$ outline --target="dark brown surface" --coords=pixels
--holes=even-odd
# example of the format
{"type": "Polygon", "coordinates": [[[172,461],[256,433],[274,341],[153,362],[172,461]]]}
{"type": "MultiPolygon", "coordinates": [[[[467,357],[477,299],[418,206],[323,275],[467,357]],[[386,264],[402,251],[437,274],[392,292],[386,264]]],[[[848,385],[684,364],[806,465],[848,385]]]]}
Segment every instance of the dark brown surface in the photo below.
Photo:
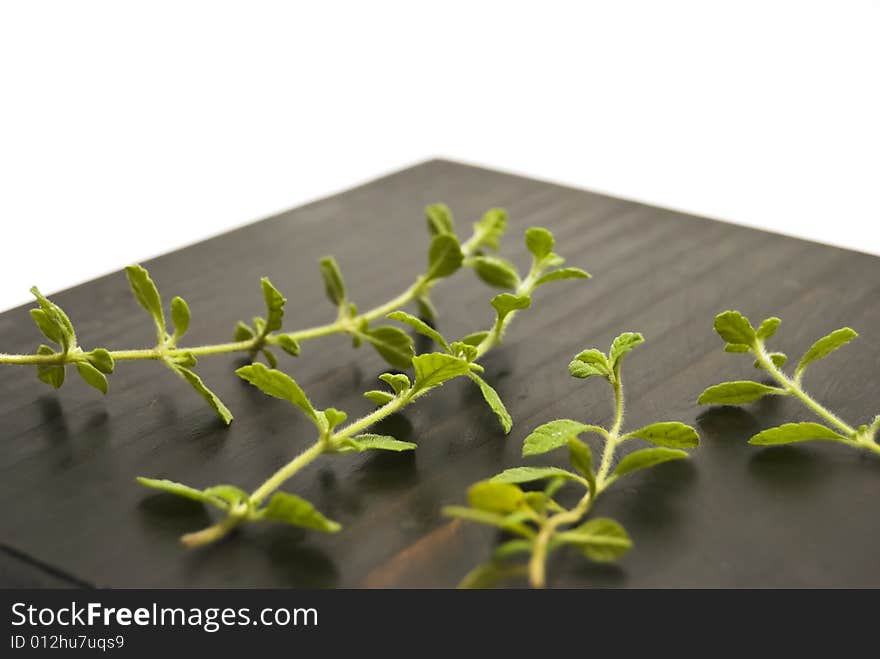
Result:
{"type": "MultiPolygon", "coordinates": [[[[780,400],[739,408],[700,408],[694,401],[702,389],[723,380],[756,377],[747,357],[725,354],[711,327],[715,313],[733,307],[758,319],[775,313],[784,320],[774,345],[794,356],[830,330],[849,324],[862,334],[858,341],[812,369],[806,386],[852,424],[865,423],[880,410],[877,364],[880,360],[880,258],[444,161],[431,161],[366,185],[156,259],[146,264],[167,301],[176,293],[188,299],[193,313],[190,343],[226,341],[236,320],[261,312],[258,278],[267,274],[288,298],[286,328],[325,323],[334,313],[325,300],[316,263],[323,254],[334,253],[361,309],[383,301],[404,287],[423,267],[427,241],[421,210],[426,203],[443,200],[455,211],[461,232],[489,206],[505,206],[512,222],[502,250],[524,266],[523,229],[543,224],[556,233],[560,252],[595,276],[591,282],[561,282],[538,290],[532,308],[516,318],[504,344],[485,359],[486,370],[516,421],[506,439],[470,382],[452,382],[380,428],[402,439],[420,443],[415,454],[325,456],[287,485],[346,527],[333,537],[279,526],[254,525],[220,544],[193,552],[182,551],[176,537],[209,523],[202,506],[147,491],[133,482],[135,475],[172,478],[198,487],[228,482],[250,489],[313,440],[311,426],[291,405],[266,397],[233,376],[237,356],[205,357],[197,370],[237,416],[228,430],[190,389],[156,363],[120,363],[106,399],[73,377],[57,394],[38,381],[30,368],[0,366],[0,533],[7,551],[0,566],[0,580],[9,585],[357,587],[450,587],[487,556],[495,535],[489,529],[449,522],[438,515],[442,505],[462,502],[467,485],[509,466],[539,461],[519,458],[523,436],[536,425],[560,416],[607,424],[611,411],[607,386],[569,378],[565,365],[580,348],[607,345],[620,330],[640,330],[648,339],[625,364],[630,428],[658,420],[680,420],[698,426],[704,442],[691,461],[665,465],[624,480],[602,497],[594,513],[614,517],[627,527],[637,546],[616,566],[599,566],[562,551],[550,563],[550,585],[652,587],[757,586],[880,586],[880,460],[836,445],[813,444],[762,450],[745,444],[752,432],[784,422],[810,418],[793,400],[780,400]]],[[[281,362],[321,407],[332,405],[358,416],[371,408],[361,395],[385,367],[370,348],[353,349],[343,336],[304,343],[302,356],[281,362]]],[[[71,315],[83,345],[122,348],[151,345],[151,323],[131,297],[124,275],[118,273],[53,296],[71,315]]],[[[461,335],[489,325],[491,291],[463,271],[435,291],[444,334],[461,335]]],[[[24,307],[0,314],[0,344],[5,352],[31,352],[40,341],[24,307]]]]}

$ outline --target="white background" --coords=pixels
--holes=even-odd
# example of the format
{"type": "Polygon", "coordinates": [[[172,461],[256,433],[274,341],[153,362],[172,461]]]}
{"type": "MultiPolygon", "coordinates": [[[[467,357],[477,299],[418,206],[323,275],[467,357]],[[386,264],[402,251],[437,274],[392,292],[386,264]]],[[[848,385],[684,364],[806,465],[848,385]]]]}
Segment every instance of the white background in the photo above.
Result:
{"type": "Polygon", "coordinates": [[[0,310],[25,302],[32,283],[52,292],[436,155],[458,159],[880,254],[880,2],[603,2],[369,2],[349,3],[7,2],[0,10],[0,310]]]}

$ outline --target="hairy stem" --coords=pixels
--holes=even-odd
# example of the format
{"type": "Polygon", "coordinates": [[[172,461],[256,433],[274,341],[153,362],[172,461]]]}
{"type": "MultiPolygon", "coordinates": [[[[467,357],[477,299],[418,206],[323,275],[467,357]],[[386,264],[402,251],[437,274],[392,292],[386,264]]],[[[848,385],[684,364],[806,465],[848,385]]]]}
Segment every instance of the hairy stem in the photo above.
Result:
{"type": "Polygon", "coordinates": [[[835,427],[850,437],[856,436],[856,430],[808,395],[796,380],[790,378],[775,365],[765,349],[763,343],[759,341],[755,347],[755,355],[760,365],[775,378],[780,385],[788,392],[797,398],[816,414],[835,427]]]}
{"type": "MultiPolygon", "coordinates": [[[[363,320],[371,322],[405,306],[427,292],[437,282],[420,275],[413,284],[392,299],[352,318],[340,318],[333,322],[286,333],[289,337],[298,342],[341,333],[350,333],[363,320]]],[[[278,345],[277,333],[240,341],[189,347],[173,347],[160,344],[153,348],[109,351],[114,360],[119,361],[172,359],[192,355],[196,357],[217,354],[251,351],[263,345],[278,345]]],[[[47,355],[33,354],[14,354],[0,353],[0,364],[23,365],[61,365],[83,360],[76,355],[61,352],[47,355]]],[[[483,231],[476,231],[461,247],[465,257],[472,256],[480,247],[487,234],[483,231]]]]}
{"type": "MultiPolygon", "coordinates": [[[[256,508],[300,471],[326,452],[331,452],[345,440],[360,433],[376,423],[395,413],[426,392],[414,392],[399,396],[365,416],[326,436],[322,437],[279,469],[262,483],[249,497],[250,508],[256,508]]],[[[187,547],[196,547],[216,541],[224,536],[248,519],[246,515],[231,515],[218,523],[201,531],[183,536],[182,541],[187,547]]]]}
{"type": "Polygon", "coordinates": [[[326,438],[322,438],[277,471],[255,490],[249,499],[254,506],[258,505],[298,472],[326,451],[331,450],[345,440],[398,411],[408,403],[412,398],[404,396],[393,400],[375,410],[371,413],[349,424],[326,438]]]}
{"type": "MultiPolygon", "coordinates": [[[[504,333],[512,320],[518,312],[518,310],[513,310],[504,317],[503,321],[495,323],[487,336],[477,347],[477,354],[475,361],[479,359],[492,348],[500,343],[503,339],[504,333]]],[[[520,284],[514,293],[517,296],[530,295],[535,288],[537,280],[543,272],[534,265],[529,274],[520,284]]]]}
{"type": "Polygon", "coordinates": [[[609,475],[616,449],[621,444],[619,435],[624,415],[624,398],[619,369],[617,369],[613,386],[615,397],[615,411],[613,424],[606,437],[600,467],[597,473],[595,492],[590,488],[574,507],[549,517],[541,526],[534,543],[529,565],[529,578],[531,586],[535,588],[544,588],[546,584],[546,566],[549,544],[556,530],[561,526],[575,524],[586,515],[596,497],[614,481],[615,477],[609,475]]]}

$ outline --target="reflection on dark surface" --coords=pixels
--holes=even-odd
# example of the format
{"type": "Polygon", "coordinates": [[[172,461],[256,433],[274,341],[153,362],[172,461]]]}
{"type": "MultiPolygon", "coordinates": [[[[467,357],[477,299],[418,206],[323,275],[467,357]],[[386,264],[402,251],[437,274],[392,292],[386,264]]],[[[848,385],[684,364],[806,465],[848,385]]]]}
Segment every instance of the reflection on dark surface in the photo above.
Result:
{"type": "MultiPolygon", "coordinates": [[[[303,545],[309,534],[305,529],[286,525],[265,523],[239,529],[217,542],[192,551],[180,550],[180,560],[185,561],[191,569],[200,572],[218,569],[217,565],[226,566],[231,557],[243,555],[247,561],[260,560],[276,575],[271,584],[278,586],[314,588],[334,587],[338,581],[338,572],[332,560],[319,549],[303,545]]],[[[164,493],[144,497],[138,506],[142,520],[159,542],[166,542],[177,546],[180,535],[207,527],[214,522],[202,503],[164,493]]]]}
{"type": "Polygon", "coordinates": [[[415,452],[409,451],[396,452],[390,451],[372,451],[357,472],[358,476],[356,482],[359,489],[367,493],[392,491],[406,488],[416,484],[418,476],[415,452]]]}
{"type": "MultiPolygon", "coordinates": [[[[701,443],[712,442],[716,445],[723,447],[739,446],[746,445],[749,439],[762,429],[755,417],[742,408],[731,406],[719,406],[710,408],[698,416],[696,420],[700,431],[701,443]]],[[[769,396],[765,398],[774,398],[769,396]]]]}
{"type": "Polygon", "coordinates": [[[795,492],[806,491],[816,485],[825,476],[829,475],[828,465],[823,465],[824,459],[804,446],[778,446],[757,449],[755,453],[748,463],[748,470],[750,474],[773,485],[786,488],[795,492]]]}
{"type": "Polygon", "coordinates": [[[673,537],[680,534],[683,523],[681,510],[677,500],[688,491],[692,490],[697,481],[697,470],[690,460],[678,460],[661,465],[634,475],[631,479],[622,479],[600,497],[596,505],[601,506],[604,499],[613,505],[620,513],[618,519],[627,529],[633,537],[649,535],[653,537],[673,537]]]}
{"type": "Polygon", "coordinates": [[[203,503],[168,493],[161,492],[154,494],[150,494],[141,499],[137,507],[145,524],[157,535],[169,538],[176,542],[179,536],[199,529],[208,526],[213,523],[203,503]]]}
{"type": "Polygon", "coordinates": [[[40,413],[43,418],[45,432],[43,433],[53,441],[68,441],[70,437],[70,432],[66,422],[64,411],[58,400],[57,396],[53,395],[48,395],[39,397],[38,402],[40,413]]]}
{"type": "Polygon", "coordinates": [[[301,541],[305,534],[299,529],[287,526],[273,525],[259,539],[260,550],[265,553],[265,561],[277,578],[278,585],[306,588],[331,588],[337,586],[339,579],[338,571],[333,560],[322,551],[316,548],[302,545],[301,541]]]}
{"type": "MultiPolygon", "coordinates": [[[[571,574],[577,578],[585,580],[587,585],[599,587],[620,587],[626,579],[626,571],[618,563],[599,563],[591,561],[580,554],[573,548],[569,547],[564,550],[573,555],[565,563],[571,566],[571,574]]],[[[559,584],[552,582],[552,571],[548,571],[551,576],[550,587],[563,587],[566,581],[564,575],[560,575],[559,584]]],[[[580,587],[585,584],[579,584],[580,587]]]]}

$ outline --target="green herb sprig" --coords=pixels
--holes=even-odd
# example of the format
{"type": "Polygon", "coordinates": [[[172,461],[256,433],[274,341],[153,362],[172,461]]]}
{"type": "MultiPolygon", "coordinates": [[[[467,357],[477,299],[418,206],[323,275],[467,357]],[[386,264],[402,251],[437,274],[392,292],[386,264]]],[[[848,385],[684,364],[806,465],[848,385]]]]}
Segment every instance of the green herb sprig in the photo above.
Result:
{"type": "Polygon", "coordinates": [[[168,327],[162,299],[147,270],[138,264],[125,268],[128,280],[137,302],[148,312],[155,326],[157,341],[153,348],[128,350],[93,349],[86,352],[79,346],[72,322],[63,310],[40,293],[36,287],[30,289],[40,306],[30,312],[41,333],[58,347],[40,345],[35,354],[0,354],[0,364],[35,365],[39,379],[57,389],[65,382],[66,366],[74,365],[84,381],[106,395],[108,388],[107,375],[112,374],[118,361],[153,360],[161,362],[192,386],[228,425],[232,420],[233,414],[193,370],[199,357],[243,351],[253,360],[260,354],[273,369],[277,364],[274,347],[294,356],[299,355],[301,342],[315,338],[344,333],[351,336],[355,347],[369,342],[392,367],[407,368],[414,354],[411,337],[395,326],[371,324],[415,300],[422,317],[434,322],[436,313],[430,299],[430,291],[440,280],[450,276],[472,258],[492,258],[483,255],[484,250],[496,250],[507,225],[507,213],[502,209],[490,209],[473,226],[473,233],[463,244],[458,241],[452,212],[443,203],[426,206],[427,225],[431,237],[426,270],[405,290],[387,302],[361,313],[349,299],[340,269],[332,257],[321,258],[320,267],[327,296],[337,309],[337,320],[320,326],[289,332],[281,332],[286,299],[265,276],[260,280],[267,316],[253,318],[251,325],[240,321],[235,329],[233,342],[183,348],[178,344],[189,328],[191,315],[188,304],[180,297],[174,297],[170,307],[173,331],[168,327]]]}
{"type": "Polygon", "coordinates": [[[569,373],[576,378],[601,377],[612,387],[615,402],[613,422],[610,429],[569,419],[558,419],[541,425],[525,438],[521,455],[534,457],[566,446],[571,468],[525,466],[508,469],[490,479],[476,483],[468,491],[469,507],[451,506],[444,508],[444,515],[495,527],[514,537],[496,547],[490,560],[468,573],[460,587],[483,589],[513,576],[527,575],[531,586],[542,589],[546,584],[546,564],[551,551],[572,545],[591,560],[603,562],[616,560],[632,547],[631,539],[620,523],[608,518],[594,518],[582,523],[598,495],[623,476],[664,462],[689,457],[684,449],[699,446],[699,438],[695,428],[679,422],[659,422],[623,434],[624,402],[621,369],[623,358],[644,340],[640,333],[626,332],[615,338],[607,354],[595,348],[581,351],[569,365],[569,373]],[[584,489],[585,493],[572,508],[566,508],[553,497],[567,483],[584,489]],[[595,469],[591,447],[578,437],[586,432],[597,435],[603,444],[599,467],[595,469]],[[641,439],[656,446],[633,451],[616,461],[617,450],[632,439],[641,439]],[[546,487],[539,491],[523,491],[521,484],[546,481],[546,487]],[[518,560],[524,555],[529,557],[527,565],[518,560]]]}
{"type": "Polygon", "coordinates": [[[399,373],[384,373],[379,377],[390,389],[367,391],[365,396],[380,407],[362,418],[346,424],[348,414],[335,408],[316,409],[300,386],[286,374],[258,363],[239,368],[235,373],[268,395],[286,400],[298,408],[315,426],[318,436],[315,442],[269,477],[250,494],[230,484],[198,489],[165,479],[138,478],[142,485],[200,501],[220,509],[226,515],[221,521],[200,531],[184,535],[181,540],[186,546],[195,547],[218,540],[243,523],[262,520],[271,520],[328,532],[340,531],[341,526],[323,515],[309,502],[294,494],[278,490],[302,469],[323,455],[372,450],[404,451],[416,448],[416,444],[387,436],[367,433],[371,426],[408,406],[434,389],[453,379],[464,376],[474,381],[506,432],[511,429],[512,419],[497,393],[480,375],[484,369],[477,361],[502,341],[505,331],[518,311],[530,307],[532,294],[537,287],[554,280],[588,278],[589,274],[576,268],[554,269],[563,263],[563,258],[553,252],[554,240],[550,232],[539,227],[526,231],[526,244],[533,257],[530,271],[522,278],[512,264],[507,264],[517,279],[513,293],[500,293],[491,300],[496,318],[490,329],[450,342],[436,330],[418,318],[400,310],[389,313],[389,317],[406,324],[438,345],[442,350],[418,355],[411,359],[414,377],[399,373]]]}
{"type": "Polygon", "coordinates": [[[821,423],[808,422],[788,423],[761,431],[749,440],[749,444],[767,446],[814,440],[828,440],[880,454],[877,438],[880,427],[880,415],[875,416],[870,425],[851,426],[810,396],[803,387],[802,380],[807,368],[815,362],[826,357],[858,336],[849,326],[838,329],[816,341],[801,358],[791,376],[782,371],[788,357],[784,353],[768,351],[766,343],[775,333],[781,322],[776,316],[765,319],[756,330],[748,319],[738,311],[725,311],[715,317],[714,329],[725,342],[725,352],[750,353],[755,357],[754,366],[770,375],[779,386],[772,386],[752,381],[731,381],[709,387],[698,397],[699,404],[745,404],[767,396],[793,396],[825,422],[821,423]]]}

